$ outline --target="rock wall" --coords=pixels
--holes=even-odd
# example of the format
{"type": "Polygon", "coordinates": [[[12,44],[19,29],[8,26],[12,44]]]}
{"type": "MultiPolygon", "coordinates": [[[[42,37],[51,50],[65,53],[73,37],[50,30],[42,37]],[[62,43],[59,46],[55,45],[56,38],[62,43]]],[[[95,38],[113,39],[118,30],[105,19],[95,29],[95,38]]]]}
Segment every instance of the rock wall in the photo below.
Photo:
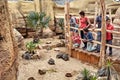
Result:
{"type": "Polygon", "coordinates": [[[119,7],[116,12],[115,16],[114,23],[120,25],[120,7],[119,7]]]}
{"type": "Polygon", "coordinates": [[[48,17],[49,15],[51,18],[50,25],[53,25],[54,21],[54,12],[53,8],[54,6],[54,2],[51,0],[42,0],[42,11],[46,13],[48,17]]]}
{"type": "Polygon", "coordinates": [[[17,52],[17,46],[14,45],[16,45],[12,29],[9,16],[8,9],[7,0],[0,0],[0,80],[16,80],[17,68],[17,64],[16,60],[17,56],[16,50],[17,52]]]}
{"type": "Polygon", "coordinates": [[[18,8],[19,6],[21,10],[25,17],[26,16],[27,16],[30,11],[32,11],[41,12],[41,11],[46,13],[48,17],[49,15],[51,18],[50,25],[53,25],[54,21],[54,11],[53,10],[54,6],[54,2],[51,0],[41,0],[27,1],[20,0],[20,1],[13,2],[9,1],[9,6],[10,10],[14,13],[12,14],[15,14],[17,19],[17,25],[18,23],[17,27],[21,27],[25,26],[24,20],[22,18],[23,16],[19,13],[18,8]]]}

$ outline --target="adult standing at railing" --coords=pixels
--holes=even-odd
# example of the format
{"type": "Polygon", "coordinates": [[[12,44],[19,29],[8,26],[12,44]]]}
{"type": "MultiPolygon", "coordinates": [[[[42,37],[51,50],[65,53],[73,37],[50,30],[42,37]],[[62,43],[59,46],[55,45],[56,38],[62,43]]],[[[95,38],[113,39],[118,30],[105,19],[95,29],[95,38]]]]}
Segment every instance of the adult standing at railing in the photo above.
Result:
{"type": "MultiPolygon", "coordinates": [[[[72,15],[71,14],[69,15],[70,21],[70,27],[73,27],[78,28],[78,24],[76,22],[76,18],[72,15]]],[[[72,29],[70,30],[76,32],[76,30],[72,29]]]]}
{"type": "MultiPolygon", "coordinates": [[[[102,23],[102,15],[101,13],[98,17],[97,15],[96,21],[94,27],[95,25],[95,29],[96,27],[99,28],[100,30],[102,23]],[[98,26],[96,26],[96,25],[97,25],[98,26]]],[[[97,34],[97,41],[101,42],[101,31],[98,31],[97,34]]],[[[97,47],[95,52],[98,53],[100,52],[100,44],[97,44],[97,47]]],[[[110,17],[106,16],[106,20],[110,17]]]]}
{"type": "MultiPolygon", "coordinates": [[[[81,29],[89,28],[91,24],[89,19],[85,16],[85,12],[83,11],[82,11],[78,14],[80,15],[79,24],[79,28],[81,29]]],[[[84,39],[84,34],[83,30],[81,30],[80,33],[82,39],[84,39]]],[[[83,42],[84,44],[83,50],[84,49],[88,48],[87,47],[87,42],[83,42]]]]}

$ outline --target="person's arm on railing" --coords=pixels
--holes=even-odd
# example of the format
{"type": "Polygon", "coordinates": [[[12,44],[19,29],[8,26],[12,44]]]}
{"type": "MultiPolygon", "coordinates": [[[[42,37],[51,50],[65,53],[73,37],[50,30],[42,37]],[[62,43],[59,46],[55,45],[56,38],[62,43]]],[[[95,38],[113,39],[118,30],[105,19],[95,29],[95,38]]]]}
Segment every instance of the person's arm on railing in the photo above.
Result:
{"type": "Polygon", "coordinates": [[[89,19],[87,17],[87,21],[88,23],[87,28],[91,26],[91,23],[89,19]]]}
{"type": "Polygon", "coordinates": [[[95,40],[94,39],[91,32],[90,32],[88,36],[88,41],[91,42],[93,41],[91,40],[95,40]]]}

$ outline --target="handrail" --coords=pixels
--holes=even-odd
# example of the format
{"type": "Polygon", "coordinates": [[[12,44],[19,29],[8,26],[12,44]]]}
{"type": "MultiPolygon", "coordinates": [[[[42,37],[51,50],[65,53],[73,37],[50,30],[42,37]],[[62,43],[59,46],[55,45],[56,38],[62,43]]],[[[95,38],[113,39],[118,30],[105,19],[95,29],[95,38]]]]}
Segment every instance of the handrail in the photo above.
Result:
{"type": "MultiPolygon", "coordinates": [[[[111,47],[115,48],[120,49],[120,46],[110,45],[111,44],[107,44],[105,45],[111,47]]],[[[107,30],[108,32],[116,34],[120,34],[120,32],[107,30]]],[[[101,29],[88,29],[91,31],[101,31],[101,29]]],[[[101,42],[94,40],[91,41],[94,43],[101,44],[101,42]]],[[[84,29],[80,29],[73,27],[69,27],[71,28],[79,31],[82,30],[84,29]]],[[[80,39],[83,41],[85,39],[80,39]]]]}
{"type": "MultiPolygon", "coordinates": [[[[106,46],[107,46],[115,48],[120,49],[120,46],[110,45],[111,44],[106,44],[106,46]]],[[[102,43],[98,41],[92,40],[93,43],[101,44],[102,43]]],[[[80,39],[83,41],[85,39],[80,39]]]]}
{"type": "MultiPolygon", "coordinates": [[[[120,34],[120,32],[116,31],[106,30],[108,32],[115,34],[120,34]]],[[[91,31],[98,32],[96,31],[101,31],[101,29],[88,29],[91,31]]],[[[79,29],[74,27],[70,27],[73,29],[78,30],[82,30],[84,29],[79,29]]]]}

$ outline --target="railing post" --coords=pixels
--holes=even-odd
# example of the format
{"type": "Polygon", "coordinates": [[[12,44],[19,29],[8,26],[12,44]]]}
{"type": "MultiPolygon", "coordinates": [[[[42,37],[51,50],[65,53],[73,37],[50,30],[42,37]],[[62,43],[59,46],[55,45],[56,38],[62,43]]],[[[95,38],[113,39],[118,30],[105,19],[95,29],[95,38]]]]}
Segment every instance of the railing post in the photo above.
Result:
{"type": "Polygon", "coordinates": [[[102,38],[101,41],[101,47],[100,54],[99,67],[101,67],[105,65],[105,53],[106,39],[106,11],[105,0],[100,0],[100,4],[102,16],[102,20],[101,33],[102,34],[101,37],[102,38]]]}
{"type": "Polygon", "coordinates": [[[65,23],[65,34],[66,42],[67,40],[66,46],[68,50],[67,52],[68,52],[71,57],[72,42],[71,39],[70,27],[69,14],[69,2],[70,1],[66,0],[65,7],[65,19],[64,17],[65,23]]]}

